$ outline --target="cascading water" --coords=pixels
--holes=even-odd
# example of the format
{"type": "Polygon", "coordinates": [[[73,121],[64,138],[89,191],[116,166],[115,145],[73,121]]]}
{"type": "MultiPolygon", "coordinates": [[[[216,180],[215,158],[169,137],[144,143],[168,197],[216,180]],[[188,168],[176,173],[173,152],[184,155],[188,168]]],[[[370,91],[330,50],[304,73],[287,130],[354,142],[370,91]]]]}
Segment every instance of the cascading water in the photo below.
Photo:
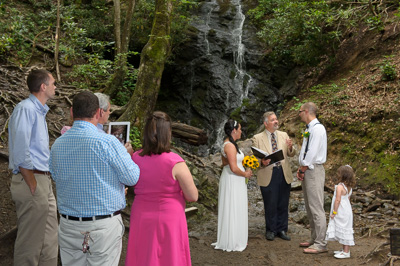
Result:
{"type": "MultiPolygon", "coordinates": [[[[230,107],[230,109],[234,109],[240,106],[247,95],[249,90],[249,86],[252,85],[252,77],[246,73],[244,56],[245,52],[245,46],[242,41],[243,31],[243,27],[245,20],[245,16],[242,11],[241,0],[232,0],[231,3],[236,9],[236,13],[232,21],[233,29],[230,33],[233,52],[233,62],[236,72],[234,78],[231,80],[232,92],[228,91],[226,99],[225,105],[230,107]],[[244,82],[245,78],[249,78],[245,86],[244,82]]],[[[211,147],[211,151],[218,151],[222,145],[223,139],[225,136],[223,129],[224,125],[228,118],[229,113],[226,113],[216,125],[216,141],[211,147]]],[[[204,44],[209,45],[208,39],[204,44]]]]}
{"type": "Polygon", "coordinates": [[[229,117],[233,112],[243,122],[242,126],[249,122],[258,124],[263,112],[270,110],[275,110],[280,101],[278,92],[271,84],[268,65],[263,56],[263,47],[257,44],[256,30],[247,24],[241,0],[222,1],[218,0],[210,0],[200,3],[196,14],[197,18],[189,28],[188,39],[179,49],[174,58],[174,64],[164,70],[157,108],[167,112],[175,120],[206,130],[208,137],[208,145],[200,146],[199,148],[187,145],[186,148],[199,155],[206,155],[210,153],[219,152],[222,145],[224,136],[223,127],[229,117]],[[243,103],[246,98],[246,104],[243,103]]]}

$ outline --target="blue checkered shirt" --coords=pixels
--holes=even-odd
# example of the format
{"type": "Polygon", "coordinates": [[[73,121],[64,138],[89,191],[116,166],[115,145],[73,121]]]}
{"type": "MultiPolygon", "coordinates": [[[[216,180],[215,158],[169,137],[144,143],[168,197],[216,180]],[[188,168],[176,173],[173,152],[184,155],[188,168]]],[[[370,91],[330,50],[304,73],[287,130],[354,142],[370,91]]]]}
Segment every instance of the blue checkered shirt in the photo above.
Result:
{"type": "Polygon", "coordinates": [[[61,214],[78,217],[89,217],[99,215],[106,215],[125,208],[126,204],[124,191],[125,185],[132,186],[136,184],[138,180],[140,172],[139,168],[132,160],[125,147],[112,135],[101,133],[98,131],[96,126],[88,122],[79,120],[74,122],[73,127],[55,141],[51,149],[50,156],[50,171],[56,184],[57,200],[58,209],[61,214]]]}

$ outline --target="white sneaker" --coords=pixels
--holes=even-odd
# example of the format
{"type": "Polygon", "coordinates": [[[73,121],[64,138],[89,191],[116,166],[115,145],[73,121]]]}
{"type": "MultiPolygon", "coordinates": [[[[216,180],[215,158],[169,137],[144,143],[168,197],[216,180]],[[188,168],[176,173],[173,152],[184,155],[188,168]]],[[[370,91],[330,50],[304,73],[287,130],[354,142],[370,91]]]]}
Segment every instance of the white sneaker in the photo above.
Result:
{"type": "Polygon", "coordinates": [[[338,254],[342,252],[343,252],[343,248],[342,250],[334,251],[334,254],[338,254]]]}
{"type": "Polygon", "coordinates": [[[341,259],[350,258],[350,251],[347,253],[343,251],[344,252],[339,253],[334,255],[335,258],[341,259]]]}

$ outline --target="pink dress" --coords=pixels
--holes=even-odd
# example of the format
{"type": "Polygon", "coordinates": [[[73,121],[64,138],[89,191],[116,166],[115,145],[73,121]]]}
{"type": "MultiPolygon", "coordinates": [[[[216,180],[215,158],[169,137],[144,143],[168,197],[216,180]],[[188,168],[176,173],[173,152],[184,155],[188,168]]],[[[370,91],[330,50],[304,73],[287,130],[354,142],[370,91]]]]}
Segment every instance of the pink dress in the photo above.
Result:
{"type": "Polygon", "coordinates": [[[188,233],[185,212],[185,200],[181,189],[177,180],[173,180],[172,170],[176,163],[185,161],[180,156],[172,152],[149,156],[140,157],[138,151],[132,155],[132,159],[140,167],[140,175],[138,183],[134,186],[135,196],[131,211],[130,224],[130,228],[125,265],[150,265],[154,266],[161,265],[191,265],[188,233]]]}

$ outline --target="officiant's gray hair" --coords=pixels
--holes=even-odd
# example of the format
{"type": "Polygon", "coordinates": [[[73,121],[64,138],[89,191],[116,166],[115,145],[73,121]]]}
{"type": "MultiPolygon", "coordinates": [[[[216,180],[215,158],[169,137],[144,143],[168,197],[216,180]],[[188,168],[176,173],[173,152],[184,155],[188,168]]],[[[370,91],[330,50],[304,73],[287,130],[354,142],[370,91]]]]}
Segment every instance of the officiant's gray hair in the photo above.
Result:
{"type": "Polygon", "coordinates": [[[271,111],[267,111],[269,112],[265,112],[263,115],[263,121],[267,123],[268,123],[268,117],[272,115],[276,115],[275,112],[271,111]]]}
{"type": "Polygon", "coordinates": [[[108,109],[109,104],[110,100],[110,97],[109,96],[102,93],[94,93],[97,97],[99,100],[99,105],[101,109],[106,112],[108,109]]]}

